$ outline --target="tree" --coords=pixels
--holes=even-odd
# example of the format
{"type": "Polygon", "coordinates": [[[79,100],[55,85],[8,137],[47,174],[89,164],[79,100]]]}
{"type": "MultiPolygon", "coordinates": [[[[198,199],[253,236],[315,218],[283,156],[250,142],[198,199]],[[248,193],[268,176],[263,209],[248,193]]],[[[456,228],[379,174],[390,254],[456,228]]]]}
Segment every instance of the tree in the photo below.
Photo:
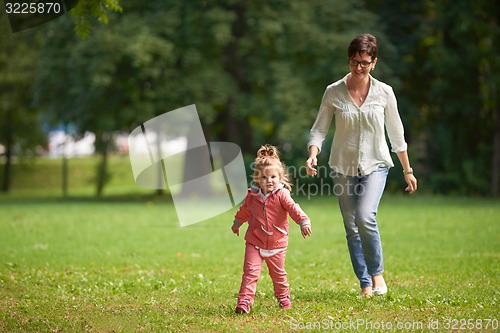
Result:
{"type": "MultiPolygon", "coordinates": [[[[0,144],[5,147],[5,159],[2,183],[2,192],[9,192],[11,185],[11,169],[14,154],[23,155],[33,155],[36,146],[45,144],[46,140],[42,130],[36,109],[33,104],[32,95],[32,78],[35,74],[37,57],[36,47],[38,40],[36,35],[30,35],[14,36],[10,34],[0,34],[0,120],[0,144]]],[[[0,20],[0,26],[4,27],[7,23],[4,15],[0,20]]]]}
{"type": "Polygon", "coordinates": [[[498,85],[500,78],[500,63],[496,54],[500,32],[498,24],[498,5],[493,1],[442,1],[429,3],[426,11],[427,17],[423,22],[421,40],[418,45],[419,59],[416,64],[421,68],[422,82],[428,89],[420,91],[420,100],[425,102],[421,105],[428,135],[433,140],[428,142],[428,152],[430,180],[436,192],[448,192],[452,191],[467,194],[495,194],[498,188],[498,174],[499,166],[497,161],[500,148],[494,141],[494,133],[500,130],[495,118],[498,113],[498,85]]]}
{"type": "Polygon", "coordinates": [[[392,0],[384,1],[375,0],[369,5],[387,25],[388,35],[392,43],[397,46],[399,76],[403,83],[399,100],[403,117],[409,129],[408,133],[418,158],[412,160],[418,164],[416,170],[428,187],[439,193],[488,194],[498,195],[500,178],[500,123],[498,113],[499,60],[495,54],[498,47],[499,30],[498,21],[500,7],[494,1],[486,0],[472,2],[464,0],[458,1],[429,1],[415,0],[404,2],[392,0]]]}
{"type": "Polygon", "coordinates": [[[153,116],[153,102],[157,97],[156,92],[150,89],[151,83],[162,72],[153,67],[154,62],[162,58],[169,59],[170,44],[151,35],[148,28],[135,15],[131,14],[114,24],[110,24],[109,29],[98,29],[84,41],[69,33],[65,27],[68,23],[62,21],[53,27],[52,37],[47,39],[42,52],[39,73],[36,86],[38,102],[44,105],[51,119],[72,124],[81,132],[90,131],[96,133],[96,150],[102,158],[97,170],[96,194],[101,195],[108,176],[106,165],[113,132],[122,130],[126,131],[140,120],[153,116]]]}
{"type": "MultiPolygon", "coordinates": [[[[234,142],[253,155],[256,147],[266,141],[291,147],[288,153],[304,155],[306,133],[311,125],[325,86],[347,72],[346,49],[348,42],[358,33],[368,30],[376,31],[376,17],[362,7],[342,0],[302,2],[274,1],[224,1],[202,2],[179,1],[141,2],[123,0],[122,4],[124,12],[118,16],[113,15],[107,27],[96,25],[91,35],[85,41],[66,33],[68,26],[62,21],[52,27],[43,49],[37,84],[38,96],[55,119],[73,122],[80,131],[96,132],[98,148],[105,162],[109,135],[112,131],[133,129],[144,121],[162,113],[187,105],[197,104],[208,139],[234,142]]],[[[379,70],[390,77],[390,70],[382,64],[379,70]]]]}
{"type": "MultiPolygon", "coordinates": [[[[38,26],[35,28],[14,34],[7,26],[7,16],[5,15],[0,18],[0,25],[2,32],[0,36],[0,71],[2,75],[0,79],[0,119],[4,119],[0,124],[0,144],[5,145],[5,160],[2,185],[2,190],[6,192],[10,189],[11,169],[12,159],[14,153],[22,156],[36,148],[34,147],[46,144],[46,137],[43,132],[38,110],[33,101],[33,90],[32,79],[35,75],[38,61],[38,51],[40,43],[40,37],[44,29],[50,24],[54,24],[55,20],[42,27],[38,26]]],[[[80,37],[88,37],[90,33],[90,23],[93,18],[105,23],[108,23],[108,10],[120,12],[119,0],[80,0],[72,13],[76,19],[75,30],[80,37]]],[[[31,28],[30,23],[38,25],[39,20],[25,22],[23,29],[31,28]]],[[[72,7],[76,1],[69,0],[64,2],[68,9],[72,7]]],[[[11,16],[11,24],[24,23],[17,21],[13,21],[11,16]]],[[[28,16],[28,20],[34,18],[28,16]]]]}
{"type": "MultiPolygon", "coordinates": [[[[339,0],[334,1],[291,2],[287,1],[221,1],[193,3],[184,1],[171,9],[180,19],[173,30],[160,29],[160,36],[173,41],[178,81],[176,90],[183,100],[195,101],[201,105],[202,115],[210,128],[209,134],[221,140],[235,142],[246,152],[253,152],[255,147],[267,141],[289,142],[300,146],[301,155],[304,151],[304,136],[295,134],[310,128],[325,86],[347,71],[346,58],[347,44],[356,34],[366,30],[377,31],[377,18],[360,6],[339,0]]],[[[166,20],[170,20],[162,11],[157,12],[166,20]]],[[[382,66],[382,72],[389,73],[388,68],[382,66]]],[[[162,22],[159,17],[155,22],[162,22]]]]}
{"type": "MultiPolygon", "coordinates": [[[[95,19],[107,25],[109,21],[108,12],[117,12],[121,13],[123,9],[120,5],[120,0],[78,0],[76,5],[71,12],[72,15],[75,19],[75,31],[77,35],[82,38],[87,38],[91,35],[92,27],[91,20],[95,19]]],[[[70,2],[75,2],[75,0],[70,0],[70,2]]]]}

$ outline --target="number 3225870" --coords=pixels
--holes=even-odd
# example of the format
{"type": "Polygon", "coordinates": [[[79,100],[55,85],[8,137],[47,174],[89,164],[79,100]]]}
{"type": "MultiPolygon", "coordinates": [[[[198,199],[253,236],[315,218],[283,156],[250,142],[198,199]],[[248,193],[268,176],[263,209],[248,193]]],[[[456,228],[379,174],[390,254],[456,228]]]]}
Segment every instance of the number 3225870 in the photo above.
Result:
{"type": "Polygon", "coordinates": [[[10,3],[12,2],[6,2],[5,4],[6,14],[45,14],[56,13],[56,14],[61,12],[61,7],[60,3],[54,2],[56,3],[48,2],[44,3],[44,2],[18,3],[20,2],[10,3]]]}

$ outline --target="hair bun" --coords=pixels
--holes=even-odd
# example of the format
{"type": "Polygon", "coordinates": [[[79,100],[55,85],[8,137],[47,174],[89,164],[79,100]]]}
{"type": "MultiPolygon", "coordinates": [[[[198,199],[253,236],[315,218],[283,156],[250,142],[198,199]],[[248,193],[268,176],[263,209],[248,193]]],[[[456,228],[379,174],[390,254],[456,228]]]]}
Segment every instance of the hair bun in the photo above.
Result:
{"type": "Polygon", "coordinates": [[[257,158],[264,158],[269,157],[279,159],[279,155],[278,151],[276,147],[268,144],[261,146],[261,147],[257,152],[257,158]]]}

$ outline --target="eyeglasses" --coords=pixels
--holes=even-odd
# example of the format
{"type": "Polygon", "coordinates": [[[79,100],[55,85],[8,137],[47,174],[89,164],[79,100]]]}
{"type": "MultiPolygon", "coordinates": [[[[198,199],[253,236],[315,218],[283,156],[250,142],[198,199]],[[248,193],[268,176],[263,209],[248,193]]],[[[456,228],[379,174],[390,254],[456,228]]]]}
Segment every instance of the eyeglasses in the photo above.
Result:
{"type": "Polygon", "coordinates": [[[359,65],[363,68],[366,68],[370,66],[373,62],[374,61],[367,62],[369,61],[362,61],[360,62],[353,59],[350,59],[348,62],[349,66],[356,67],[359,65]]]}

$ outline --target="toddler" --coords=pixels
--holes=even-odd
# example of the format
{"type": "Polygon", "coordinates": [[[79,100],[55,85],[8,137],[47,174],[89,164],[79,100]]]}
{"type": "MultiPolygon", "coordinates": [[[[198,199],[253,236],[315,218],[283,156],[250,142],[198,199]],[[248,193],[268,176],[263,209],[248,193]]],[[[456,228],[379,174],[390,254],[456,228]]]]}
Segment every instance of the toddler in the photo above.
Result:
{"type": "Polygon", "coordinates": [[[284,266],[288,241],[288,231],[289,227],[288,214],[301,228],[301,233],[304,238],[312,234],[310,220],[299,205],[295,203],[290,194],[291,186],[283,164],[280,160],[278,149],[270,145],[264,145],[258,151],[254,166],[254,172],[253,176],[254,184],[248,191],[244,201],[235,215],[235,219],[231,228],[234,234],[239,235],[239,229],[244,222],[248,222],[248,228],[245,235],[246,246],[242,279],[236,309],[236,313],[249,313],[254,301],[257,282],[260,276],[263,261],[266,262],[274,287],[274,294],[278,301],[281,308],[286,309],[291,307],[289,287],[287,276],[284,266]]]}

